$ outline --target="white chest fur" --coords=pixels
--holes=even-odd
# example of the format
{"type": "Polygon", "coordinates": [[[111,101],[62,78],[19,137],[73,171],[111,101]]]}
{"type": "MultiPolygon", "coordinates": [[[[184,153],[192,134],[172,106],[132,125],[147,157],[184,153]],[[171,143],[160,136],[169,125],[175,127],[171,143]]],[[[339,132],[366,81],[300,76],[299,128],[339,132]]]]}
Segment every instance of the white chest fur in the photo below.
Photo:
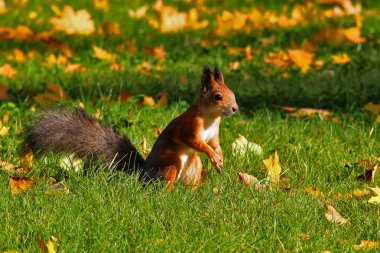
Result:
{"type": "Polygon", "coordinates": [[[214,136],[218,135],[219,130],[219,126],[220,120],[219,118],[213,122],[206,128],[201,131],[201,134],[202,138],[206,143],[210,141],[214,136]]]}

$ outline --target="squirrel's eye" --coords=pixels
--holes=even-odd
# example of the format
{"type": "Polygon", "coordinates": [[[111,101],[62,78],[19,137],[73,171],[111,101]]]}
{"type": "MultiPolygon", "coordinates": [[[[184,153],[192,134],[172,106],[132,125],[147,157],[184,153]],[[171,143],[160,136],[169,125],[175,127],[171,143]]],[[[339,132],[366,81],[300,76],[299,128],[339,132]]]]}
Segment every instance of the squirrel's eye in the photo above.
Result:
{"type": "Polygon", "coordinates": [[[222,100],[222,96],[220,94],[216,94],[215,96],[215,100],[222,100]]]}

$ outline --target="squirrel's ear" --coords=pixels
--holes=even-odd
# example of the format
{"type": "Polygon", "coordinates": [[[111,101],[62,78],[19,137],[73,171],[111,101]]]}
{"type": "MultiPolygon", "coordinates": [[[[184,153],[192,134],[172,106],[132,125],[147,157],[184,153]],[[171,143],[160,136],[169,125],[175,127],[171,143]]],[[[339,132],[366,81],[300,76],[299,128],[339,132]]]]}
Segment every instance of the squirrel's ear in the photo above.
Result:
{"type": "Polygon", "coordinates": [[[205,65],[203,69],[203,73],[201,79],[201,92],[202,94],[206,94],[212,87],[212,83],[213,75],[211,67],[209,65],[205,65]]]}
{"type": "Polygon", "coordinates": [[[223,76],[220,68],[216,66],[214,70],[214,75],[213,73],[215,81],[219,83],[220,84],[224,83],[224,78],[223,76]]]}

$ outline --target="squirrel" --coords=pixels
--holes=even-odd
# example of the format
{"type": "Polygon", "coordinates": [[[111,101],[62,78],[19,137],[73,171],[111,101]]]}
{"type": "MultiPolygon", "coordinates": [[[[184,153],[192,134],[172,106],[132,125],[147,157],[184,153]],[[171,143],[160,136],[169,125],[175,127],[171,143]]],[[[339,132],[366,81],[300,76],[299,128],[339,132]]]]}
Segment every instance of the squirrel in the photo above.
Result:
{"type": "Polygon", "coordinates": [[[28,130],[24,142],[25,152],[59,152],[72,153],[81,158],[88,158],[92,161],[122,170],[132,171],[134,169],[140,172],[140,178],[144,181],[163,179],[168,183],[168,190],[172,189],[176,182],[180,182],[185,185],[189,185],[196,189],[202,180],[202,164],[197,152],[203,152],[208,156],[216,170],[220,173],[223,166],[223,155],[219,140],[219,127],[222,116],[228,116],[237,112],[238,108],[234,93],[226,86],[221,70],[216,66],[213,72],[211,67],[205,65],[201,79],[200,93],[195,103],[188,108],[185,112],[171,121],[158,137],[151,151],[145,160],[139,153],[128,138],[124,137],[111,127],[104,126],[95,119],[79,108],[73,112],[67,109],[61,109],[49,110],[42,114],[28,130]]]}

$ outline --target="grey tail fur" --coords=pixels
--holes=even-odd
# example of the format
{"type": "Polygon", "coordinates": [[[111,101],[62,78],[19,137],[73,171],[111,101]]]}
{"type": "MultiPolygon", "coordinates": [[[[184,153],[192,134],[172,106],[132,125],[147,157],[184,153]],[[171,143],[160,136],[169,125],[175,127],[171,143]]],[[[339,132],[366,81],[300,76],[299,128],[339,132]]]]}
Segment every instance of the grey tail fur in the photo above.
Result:
{"type": "Polygon", "coordinates": [[[140,171],[144,162],[143,158],[129,140],[117,132],[111,127],[106,127],[102,125],[95,119],[80,109],[73,111],[66,109],[56,109],[47,111],[38,118],[33,126],[28,129],[25,140],[24,147],[26,151],[41,152],[62,152],[71,154],[73,153],[78,157],[83,158],[87,158],[91,161],[122,170],[135,170],[140,171]]]}

